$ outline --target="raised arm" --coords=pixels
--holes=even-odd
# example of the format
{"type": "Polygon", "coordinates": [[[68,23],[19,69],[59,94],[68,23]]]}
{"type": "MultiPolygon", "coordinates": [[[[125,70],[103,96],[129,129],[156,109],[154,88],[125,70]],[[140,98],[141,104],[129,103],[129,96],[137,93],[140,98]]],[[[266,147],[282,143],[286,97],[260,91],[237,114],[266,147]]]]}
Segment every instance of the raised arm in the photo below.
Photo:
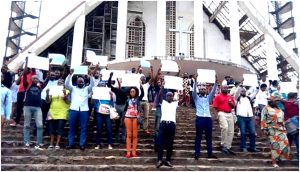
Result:
{"type": "Polygon", "coordinates": [[[181,68],[178,64],[178,73],[176,75],[178,78],[180,76],[181,68]]]}
{"type": "Polygon", "coordinates": [[[45,101],[48,103],[51,103],[52,99],[52,96],[49,95],[49,88],[47,88],[46,93],[46,97],[45,101]]]}
{"type": "Polygon", "coordinates": [[[72,70],[71,68],[70,73],[67,77],[65,83],[65,87],[69,90],[71,91],[73,88],[73,86],[71,82],[72,82],[71,79],[73,75],[73,68],[72,70]]]}
{"type": "Polygon", "coordinates": [[[158,97],[159,95],[158,99],[159,97],[159,102],[162,103],[163,99],[164,86],[164,82],[163,80],[162,85],[160,89],[158,97]]]}
{"type": "Polygon", "coordinates": [[[23,85],[25,89],[26,90],[29,84],[27,79],[28,69],[28,65],[27,67],[28,63],[28,57],[26,57],[25,63],[25,67],[23,73],[23,85]]]}
{"type": "Polygon", "coordinates": [[[209,103],[211,103],[215,94],[217,87],[218,83],[217,85],[217,76],[215,76],[215,82],[213,87],[208,96],[209,100],[209,103]]]}
{"type": "Polygon", "coordinates": [[[139,101],[143,101],[142,100],[144,96],[144,90],[142,84],[140,84],[140,89],[141,93],[139,97],[139,101]]]}
{"type": "Polygon", "coordinates": [[[91,92],[93,87],[94,87],[95,83],[94,85],[94,80],[91,75],[90,77],[89,75],[90,81],[90,83],[88,87],[88,92],[91,92]]]}
{"type": "Polygon", "coordinates": [[[193,91],[192,96],[195,102],[196,102],[198,96],[197,95],[197,80],[198,74],[194,75],[195,82],[193,86],[193,91]]]}

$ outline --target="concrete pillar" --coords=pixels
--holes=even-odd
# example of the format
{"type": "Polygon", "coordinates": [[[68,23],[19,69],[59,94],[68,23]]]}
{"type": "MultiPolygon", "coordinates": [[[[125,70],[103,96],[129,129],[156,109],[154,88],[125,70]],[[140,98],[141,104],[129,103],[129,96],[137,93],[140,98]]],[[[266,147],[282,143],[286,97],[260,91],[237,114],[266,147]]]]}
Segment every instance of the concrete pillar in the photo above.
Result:
{"type": "Polygon", "coordinates": [[[231,62],[236,64],[241,65],[241,58],[240,47],[240,43],[239,24],[239,17],[237,1],[229,1],[229,11],[230,29],[230,33],[231,51],[231,62]]]}
{"type": "Polygon", "coordinates": [[[269,34],[265,34],[265,47],[266,53],[267,67],[268,79],[271,80],[279,80],[278,75],[277,63],[276,58],[277,56],[275,52],[276,52],[275,43],[273,39],[269,34]]]}
{"type": "Polygon", "coordinates": [[[194,3],[194,57],[198,57],[203,58],[204,56],[204,44],[203,46],[204,40],[203,23],[203,9],[202,4],[203,6],[203,0],[195,0],[194,3]]]}
{"type": "Polygon", "coordinates": [[[157,32],[156,37],[157,35],[156,41],[157,39],[156,46],[156,56],[166,56],[166,0],[161,0],[157,1],[157,23],[156,28],[157,26],[157,32]]]}
{"type": "Polygon", "coordinates": [[[128,1],[126,0],[119,0],[118,3],[118,12],[117,25],[116,50],[116,60],[119,61],[125,60],[126,54],[126,42],[127,24],[127,17],[128,5],[128,1]]]}
{"type": "Polygon", "coordinates": [[[73,41],[72,47],[71,62],[71,68],[73,68],[77,66],[80,66],[82,62],[82,56],[84,40],[85,20],[85,16],[84,12],[85,8],[85,4],[81,7],[82,9],[82,13],[77,19],[74,26],[73,41]]]}

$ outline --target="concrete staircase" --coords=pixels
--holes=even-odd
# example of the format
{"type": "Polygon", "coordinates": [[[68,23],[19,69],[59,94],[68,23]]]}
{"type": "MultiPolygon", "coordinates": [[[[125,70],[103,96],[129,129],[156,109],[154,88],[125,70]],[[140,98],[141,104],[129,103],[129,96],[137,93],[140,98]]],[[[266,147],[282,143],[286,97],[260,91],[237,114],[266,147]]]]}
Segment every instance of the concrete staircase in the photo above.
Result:
{"type": "MultiPolygon", "coordinates": [[[[153,137],[147,135],[140,130],[138,136],[138,149],[137,151],[138,157],[129,159],[125,158],[125,144],[113,144],[113,150],[107,149],[107,145],[103,143],[103,148],[98,150],[94,150],[95,136],[93,127],[89,127],[87,149],[81,152],[79,149],[71,150],[64,149],[67,142],[67,135],[68,127],[66,127],[66,132],[61,146],[62,150],[46,150],[40,151],[33,148],[25,148],[23,144],[23,131],[21,126],[13,128],[7,126],[3,131],[1,143],[1,170],[26,171],[32,170],[37,171],[41,171],[45,170],[50,171],[54,170],[80,171],[92,170],[127,171],[135,170],[142,171],[156,171],[155,165],[156,161],[156,153],[154,152],[153,137]]],[[[185,171],[189,170],[198,171],[233,171],[237,170],[244,171],[254,170],[265,171],[299,171],[298,161],[294,160],[288,161],[283,161],[279,164],[281,168],[273,168],[271,164],[271,160],[267,138],[257,138],[257,147],[262,152],[252,153],[243,153],[239,151],[239,138],[235,136],[233,143],[233,150],[236,151],[236,156],[230,156],[222,154],[218,149],[220,142],[220,130],[217,121],[214,121],[213,136],[213,152],[219,159],[206,159],[206,149],[204,135],[201,147],[202,153],[199,160],[194,160],[193,156],[194,152],[194,147],[195,127],[194,123],[195,117],[195,110],[191,108],[179,107],[177,115],[177,125],[176,132],[173,155],[173,168],[163,166],[158,170],[167,171],[185,171]]],[[[150,125],[154,127],[154,110],[150,114],[150,125]]],[[[48,147],[50,138],[44,138],[45,147],[48,147]]],[[[292,147],[291,157],[295,158],[295,147],[292,147]]],[[[30,140],[35,141],[34,136],[30,140]]],[[[104,132],[104,139],[106,136],[104,132]]]]}

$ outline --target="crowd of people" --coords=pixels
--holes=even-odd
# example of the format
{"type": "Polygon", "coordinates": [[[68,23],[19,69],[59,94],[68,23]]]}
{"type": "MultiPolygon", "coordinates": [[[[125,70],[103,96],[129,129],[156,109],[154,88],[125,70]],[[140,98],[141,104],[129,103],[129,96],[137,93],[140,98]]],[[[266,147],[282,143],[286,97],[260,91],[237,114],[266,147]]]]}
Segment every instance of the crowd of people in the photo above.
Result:
{"type": "Polygon", "coordinates": [[[256,137],[269,137],[273,166],[278,168],[278,163],[282,158],[289,159],[290,147],[294,142],[297,149],[297,159],[299,159],[299,99],[297,93],[289,93],[285,95],[280,93],[280,84],[276,80],[268,82],[264,76],[259,82],[259,87],[244,86],[242,82],[235,81],[227,75],[221,83],[215,77],[215,84],[197,83],[198,74],[190,75],[186,73],[180,74],[180,67],[176,76],[183,78],[183,83],[177,83],[183,85],[183,90],[177,90],[164,88],[165,84],[164,76],[170,73],[164,74],[159,67],[155,75],[151,65],[149,76],[144,74],[141,67],[131,69],[130,73],[140,74],[140,80],[139,87],[123,87],[121,78],[117,77],[111,72],[108,80],[102,80],[102,72],[109,69],[107,67],[101,70],[99,64],[92,66],[85,61],[82,65],[89,65],[88,75],[75,75],[74,70],[65,65],[61,71],[59,67],[51,66],[49,71],[43,71],[27,67],[27,60],[24,69],[20,69],[14,76],[4,64],[1,70],[1,128],[10,126],[14,127],[20,124],[22,113],[24,117],[23,133],[25,147],[30,147],[30,129],[33,128],[36,135],[36,142],[35,149],[44,150],[45,148],[43,135],[49,135],[50,139],[48,149],[61,149],[60,141],[64,135],[66,123],[69,126],[66,149],[76,149],[74,138],[79,132],[79,149],[85,150],[87,143],[87,130],[89,125],[96,126],[95,150],[103,148],[102,131],[105,125],[107,136],[107,149],[113,149],[113,135],[116,142],[126,144],[125,158],[137,157],[138,135],[139,126],[150,138],[153,134],[155,149],[157,156],[157,169],[163,165],[172,167],[171,159],[176,128],[176,113],[178,106],[186,106],[196,109],[195,120],[196,137],[195,135],[194,159],[198,160],[200,156],[201,138],[205,134],[207,153],[207,158],[218,158],[213,154],[212,139],[213,119],[217,117],[221,133],[220,151],[226,155],[237,155],[231,148],[236,124],[239,130],[237,134],[240,138],[240,152],[254,152],[261,151],[256,148],[256,137]],[[103,98],[93,99],[93,87],[109,87],[110,100],[103,98]],[[155,110],[155,126],[149,126],[149,115],[151,110],[155,110]],[[51,86],[62,86],[62,95],[52,94],[51,86]],[[112,119],[110,114],[117,111],[117,117],[112,119]],[[163,162],[163,152],[166,148],[166,160],[163,162]],[[250,143],[248,148],[246,142],[248,135],[250,143]],[[263,135],[259,134],[257,127],[261,129],[263,135]],[[35,121],[35,126],[31,122],[33,117],[35,121]]]}

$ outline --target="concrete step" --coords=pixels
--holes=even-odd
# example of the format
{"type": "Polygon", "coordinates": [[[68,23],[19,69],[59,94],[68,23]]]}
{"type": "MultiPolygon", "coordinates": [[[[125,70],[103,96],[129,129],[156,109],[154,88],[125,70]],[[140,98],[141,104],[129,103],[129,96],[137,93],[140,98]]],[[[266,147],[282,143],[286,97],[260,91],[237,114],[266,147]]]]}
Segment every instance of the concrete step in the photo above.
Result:
{"type": "MultiPolygon", "coordinates": [[[[154,171],[158,170],[154,165],[141,165],[133,164],[135,165],[130,165],[126,164],[120,164],[114,165],[110,164],[106,165],[106,164],[81,165],[51,164],[1,164],[1,170],[20,171],[64,171],[112,171],[154,171]]],[[[204,165],[175,165],[171,168],[164,166],[159,169],[159,170],[164,171],[298,171],[298,167],[284,167],[275,168],[270,165],[267,165],[263,167],[249,166],[245,164],[244,166],[238,166],[234,165],[230,166],[222,166],[224,165],[219,166],[211,165],[212,166],[204,165]]]]}

